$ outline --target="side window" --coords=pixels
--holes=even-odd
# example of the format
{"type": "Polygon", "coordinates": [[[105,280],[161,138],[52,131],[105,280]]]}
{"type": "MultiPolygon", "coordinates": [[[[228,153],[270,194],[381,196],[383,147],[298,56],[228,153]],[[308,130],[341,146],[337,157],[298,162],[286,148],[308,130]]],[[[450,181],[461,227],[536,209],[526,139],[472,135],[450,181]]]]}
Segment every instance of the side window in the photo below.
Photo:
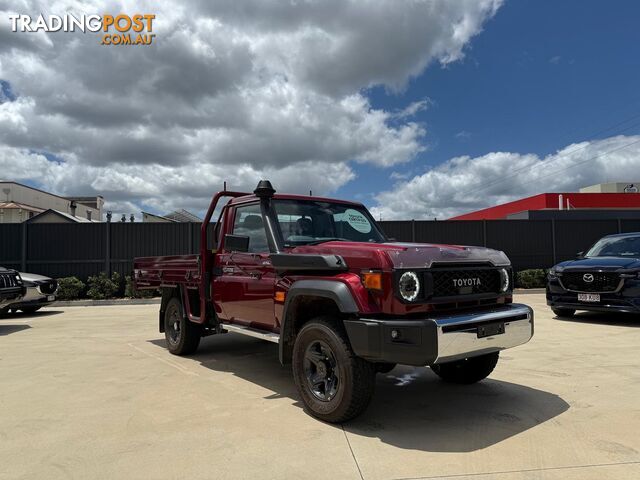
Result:
{"type": "Polygon", "coordinates": [[[247,236],[250,238],[249,245],[249,252],[256,253],[267,252],[269,251],[267,239],[259,204],[251,204],[253,205],[244,206],[236,208],[233,230],[233,234],[247,236]]]}

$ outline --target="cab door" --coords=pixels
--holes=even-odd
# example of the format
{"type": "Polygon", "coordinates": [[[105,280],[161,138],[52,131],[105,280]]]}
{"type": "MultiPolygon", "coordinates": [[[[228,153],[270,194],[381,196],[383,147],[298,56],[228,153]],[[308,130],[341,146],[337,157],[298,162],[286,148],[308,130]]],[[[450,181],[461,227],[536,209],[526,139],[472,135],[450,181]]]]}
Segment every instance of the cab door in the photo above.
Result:
{"type": "Polygon", "coordinates": [[[231,213],[234,217],[231,234],[249,236],[249,252],[231,252],[225,246],[219,256],[218,275],[215,280],[214,289],[218,292],[224,316],[227,321],[265,330],[277,331],[274,308],[274,298],[276,277],[271,262],[267,239],[259,203],[235,207],[231,213]]]}

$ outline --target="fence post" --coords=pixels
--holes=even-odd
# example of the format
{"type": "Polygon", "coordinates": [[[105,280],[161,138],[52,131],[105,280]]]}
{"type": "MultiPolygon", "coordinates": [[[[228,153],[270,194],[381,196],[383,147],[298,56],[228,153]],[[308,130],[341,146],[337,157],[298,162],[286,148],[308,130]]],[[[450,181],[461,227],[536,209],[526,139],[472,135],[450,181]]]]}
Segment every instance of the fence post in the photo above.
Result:
{"type": "Polygon", "coordinates": [[[485,219],[483,219],[483,242],[483,246],[486,247],[487,247],[487,220],[485,219]]]}
{"type": "Polygon", "coordinates": [[[555,223],[555,219],[551,219],[551,225],[552,247],[552,255],[553,264],[554,266],[557,262],[556,243],[556,234],[555,223]]]}
{"type": "Polygon", "coordinates": [[[415,219],[413,219],[411,220],[412,238],[412,242],[415,243],[416,241],[416,234],[415,219]]]}
{"type": "Polygon", "coordinates": [[[105,272],[107,276],[111,277],[111,242],[110,229],[111,221],[106,221],[105,224],[105,272]]]}
{"type": "Polygon", "coordinates": [[[26,272],[27,270],[27,250],[28,246],[27,241],[27,223],[23,221],[22,226],[21,252],[21,271],[26,272]]]}

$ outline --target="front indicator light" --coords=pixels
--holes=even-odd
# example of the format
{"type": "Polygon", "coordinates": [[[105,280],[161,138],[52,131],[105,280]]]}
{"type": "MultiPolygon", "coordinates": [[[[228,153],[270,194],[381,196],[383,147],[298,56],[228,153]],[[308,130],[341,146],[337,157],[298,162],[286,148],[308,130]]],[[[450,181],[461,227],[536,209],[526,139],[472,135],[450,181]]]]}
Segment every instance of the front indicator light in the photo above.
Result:
{"type": "Polygon", "coordinates": [[[382,290],[382,274],[379,272],[366,272],[362,274],[362,281],[365,287],[370,290],[382,290]]]}

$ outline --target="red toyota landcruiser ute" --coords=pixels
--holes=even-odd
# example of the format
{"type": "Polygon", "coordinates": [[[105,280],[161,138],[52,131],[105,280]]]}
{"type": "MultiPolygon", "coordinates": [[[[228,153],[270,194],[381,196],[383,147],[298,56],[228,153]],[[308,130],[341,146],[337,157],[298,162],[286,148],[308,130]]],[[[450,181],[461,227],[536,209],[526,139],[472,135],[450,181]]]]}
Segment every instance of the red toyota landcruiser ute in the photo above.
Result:
{"type": "Polygon", "coordinates": [[[295,384],[307,411],[327,422],[343,422],[365,411],[374,391],[376,372],[388,372],[397,364],[429,367],[446,382],[469,384],[485,379],[495,367],[501,350],[526,343],[533,335],[533,312],[529,306],[512,303],[512,269],[504,252],[478,247],[389,242],[364,205],[346,201],[291,195],[276,195],[269,181],[261,181],[253,194],[225,191],[215,194],[202,225],[200,255],[136,258],[133,266],[137,289],[162,289],[159,324],[170,352],[181,356],[195,352],[202,336],[234,332],[278,343],[281,364],[291,363],[295,384]],[[214,211],[222,197],[232,197],[221,209],[211,240],[206,233],[214,211]]]}

